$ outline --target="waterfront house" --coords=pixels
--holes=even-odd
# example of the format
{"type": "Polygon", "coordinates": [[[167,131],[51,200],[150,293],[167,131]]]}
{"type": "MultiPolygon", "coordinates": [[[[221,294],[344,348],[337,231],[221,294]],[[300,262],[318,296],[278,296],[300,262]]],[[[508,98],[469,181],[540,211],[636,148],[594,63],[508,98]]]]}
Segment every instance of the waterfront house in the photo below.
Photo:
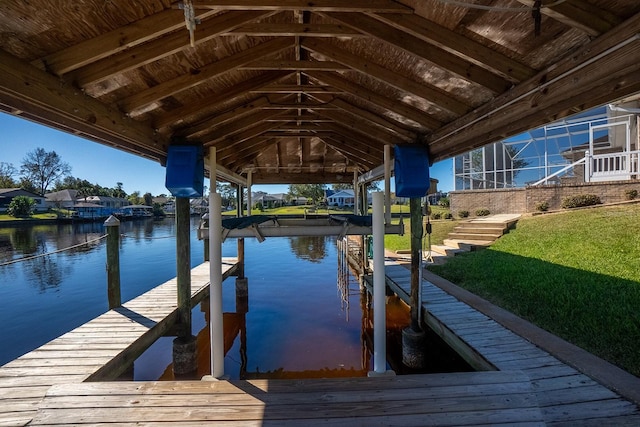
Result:
{"type": "Polygon", "coordinates": [[[72,209],[77,202],[78,196],[78,190],[72,189],[66,189],[58,191],[46,193],[45,196],[46,200],[46,204],[49,208],[58,209],[72,209]]]}
{"type": "Polygon", "coordinates": [[[34,211],[38,212],[48,210],[45,202],[45,198],[35,193],[19,188],[7,188],[5,189],[0,189],[0,212],[6,212],[7,209],[14,197],[21,196],[25,196],[35,200],[34,211]]]}

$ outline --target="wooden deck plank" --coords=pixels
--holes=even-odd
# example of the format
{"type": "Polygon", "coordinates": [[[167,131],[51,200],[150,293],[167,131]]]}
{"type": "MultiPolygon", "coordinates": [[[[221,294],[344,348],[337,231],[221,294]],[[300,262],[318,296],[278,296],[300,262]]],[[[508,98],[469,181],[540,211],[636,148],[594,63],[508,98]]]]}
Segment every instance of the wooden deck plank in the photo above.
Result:
{"type": "MultiPolygon", "coordinates": [[[[175,314],[177,306],[176,279],[172,279],[125,303],[120,307],[109,311],[87,323],[0,367],[0,425],[26,425],[35,413],[35,409],[49,387],[55,384],[80,383],[116,361],[121,360],[127,362],[162,334],[175,314]],[[25,408],[31,405],[32,411],[16,411],[16,408],[25,408]],[[132,346],[137,343],[141,343],[139,350],[132,351],[132,346]]],[[[192,292],[192,304],[202,299],[209,280],[209,263],[204,263],[191,270],[192,292]]],[[[223,278],[227,277],[235,270],[236,260],[229,258],[223,262],[223,278]]]]}
{"type": "Polygon", "coordinates": [[[265,425],[354,425],[426,425],[475,425],[490,422],[496,425],[513,422],[528,422],[534,425],[543,425],[537,401],[528,378],[520,372],[493,372],[489,373],[463,373],[448,375],[415,375],[381,378],[359,378],[316,380],[273,380],[161,383],[104,383],[54,386],[48,393],[31,425],[70,425],[97,424],[107,422],[127,424],[177,422],[240,422],[244,423],[261,422],[265,425]]]}
{"type": "MultiPolygon", "coordinates": [[[[612,417],[617,417],[621,420],[625,420],[624,413],[634,422],[638,413],[638,407],[595,381],[566,365],[556,358],[443,290],[423,279],[422,288],[423,307],[427,314],[425,318],[429,324],[439,335],[454,334],[455,337],[444,338],[447,342],[456,341],[456,348],[465,345],[469,346],[469,352],[474,352],[501,370],[520,370],[530,376],[539,400],[544,402],[543,413],[546,422],[555,423],[572,422],[579,424],[587,420],[595,425],[594,419],[603,424],[612,425],[607,422],[612,417]],[[601,403],[603,411],[599,411],[601,403]],[[580,413],[584,409],[584,416],[580,413]]],[[[384,267],[388,284],[406,303],[410,290],[410,270],[395,263],[384,267]]]]}

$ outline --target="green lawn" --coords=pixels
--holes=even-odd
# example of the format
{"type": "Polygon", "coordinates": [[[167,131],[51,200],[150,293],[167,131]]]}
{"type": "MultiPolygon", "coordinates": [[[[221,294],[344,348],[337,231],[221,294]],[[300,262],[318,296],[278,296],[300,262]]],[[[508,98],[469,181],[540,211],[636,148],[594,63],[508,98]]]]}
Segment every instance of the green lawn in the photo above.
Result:
{"type": "Polygon", "coordinates": [[[514,229],[486,250],[459,255],[442,266],[429,266],[430,270],[460,286],[617,365],[635,375],[640,377],[640,238],[640,205],[629,205],[622,207],[606,207],[533,217],[522,218],[514,229]]]}
{"type": "Polygon", "coordinates": [[[39,214],[35,214],[27,218],[18,218],[11,216],[7,214],[0,214],[0,221],[13,221],[17,220],[19,221],[23,220],[25,221],[37,219],[56,219],[57,215],[54,213],[41,213],[39,214]]]}
{"type": "MultiPolygon", "coordinates": [[[[410,250],[410,221],[408,217],[403,219],[405,231],[404,236],[392,235],[385,235],[385,248],[391,251],[404,250],[410,250]]],[[[458,221],[452,220],[431,220],[432,227],[431,242],[432,245],[441,245],[442,242],[458,223],[458,221]]],[[[394,223],[399,222],[396,219],[394,223]]],[[[425,234],[425,240],[427,237],[425,234]]]]}

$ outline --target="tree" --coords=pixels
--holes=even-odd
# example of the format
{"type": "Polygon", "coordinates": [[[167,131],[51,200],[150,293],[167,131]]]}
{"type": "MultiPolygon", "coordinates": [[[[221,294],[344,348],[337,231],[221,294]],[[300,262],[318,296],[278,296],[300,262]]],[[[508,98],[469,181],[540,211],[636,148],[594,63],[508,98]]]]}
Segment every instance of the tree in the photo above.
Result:
{"type": "Polygon", "coordinates": [[[135,191],[129,195],[128,198],[129,202],[133,205],[141,205],[144,203],[144,199],[140,196],[140,192],[139,191],[135,191]]]}
{"type": "Polygon", "coordinates": [[[15,196],[11,201],[7,209],[8,214],[14,217],[27,217],[31,215],[33,211],[35,204],[35,200],[29,197],[25,196],[15,196]]]}
{"type": "Polygon", "coordinates": [[[4,162],[0,162],[0,188],[12,188],[17,187],[17,183],[14,178],[17,173],[16,167],[12,164],[4,162]]]}
{"type": "Polygon", "coordinates": [[[324,198],[326,186],[323,184],[293,184],[289,186],[289,194],[295,197],[306,197],[311,200],[315,203],[322,200],[324,198]]]}
{"type": "Polygon", "coordinates": [[[67,175],[71,172],[71,167],[66,163],[62,161],[60,156],[54,151],[48,152],[42,148],[38,148],[33,151],[28,153],[22,161],[21,170],[21,174],[36,187],[40,195],[44,195],[48,187],[57,180],[67,175]]]}
{"type": "Polygon", "coordinates": [[[144,203],[145,205],[149,206],[153,206],[153,197],[151,193],[148,192],[143,195],[144,203]]]}
{"type": "Polygon", "coordinates": [[[112,195],[113,197],[122,198],[126,198],[127,196],[126,192],[123,189],[123,183],[121,182],[117,182],[115,187],[112,191],[112,195]]]}

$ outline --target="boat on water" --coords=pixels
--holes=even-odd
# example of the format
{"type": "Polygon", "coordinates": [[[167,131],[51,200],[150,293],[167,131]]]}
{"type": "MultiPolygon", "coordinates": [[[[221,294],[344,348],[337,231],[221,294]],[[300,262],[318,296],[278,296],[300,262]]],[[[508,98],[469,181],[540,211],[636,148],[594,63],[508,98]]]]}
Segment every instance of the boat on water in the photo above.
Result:
{"type": "Polygon", "coordinates": [[[154,215],[152,206],[144,205],[129,205],[123,207],[113,214],[121,220],[136,219],[148,218],[152,218],[154,215]]]}

